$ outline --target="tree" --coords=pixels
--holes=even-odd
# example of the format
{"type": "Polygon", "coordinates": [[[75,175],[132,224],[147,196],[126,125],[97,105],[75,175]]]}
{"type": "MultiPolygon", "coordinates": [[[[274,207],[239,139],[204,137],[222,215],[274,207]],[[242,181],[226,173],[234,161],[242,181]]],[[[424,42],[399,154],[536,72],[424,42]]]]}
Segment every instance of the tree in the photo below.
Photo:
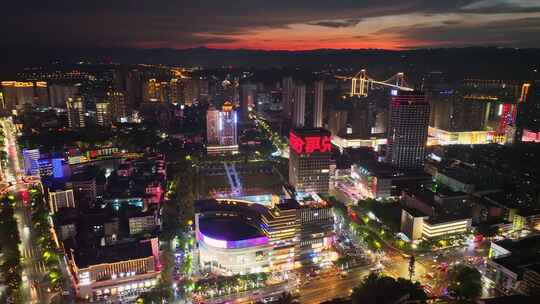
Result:
{"type": "Polygon", "coordinates": [[[478,298],[481,294],[482,287],[481,284],[481,276],[480,272],[476,269],[465,265],[459,265],[452,268],[449,272],[448,276],[449,284],[448,289],[451,294],[458,299],[462,300],[465,299],[470,300],[478,298]]]}
{"type": "Polygon", "coordinates": [[[280,296],[277,301],[278,304],[289,304],[293,303],[294,298],[290,292],[283,292],[280,296]]]}
{"type": "Polygon", "coordinates": [[[487,238],[496,236],[498,231],[498,227],[495,225],[491,225],[488,223],[482,223],[484,224],[480,224],[477,229],[478,233],[483,234],[481,235],[487,238]]]}
{"type": "Polygon", "coordinates": [[[411,255],[409,259],[409,264],[408,268],[409,276],[409,280],[411,280],[415,273],[415,259],[414,255],[411,255]]]}
{"type": "Polygon", "coordinates": [[[373,303],[382,304],[389,304],[394,303],[401,299],[413,300],[422,302],[426,300],[427,296],[418,282],[413,283],[409,280],[403,279],[401,278],[397,280],[391,277],[383,276],[374,273],[370,273],[358,287],[354,288],[351,296],[353,304],[373,303]]]}

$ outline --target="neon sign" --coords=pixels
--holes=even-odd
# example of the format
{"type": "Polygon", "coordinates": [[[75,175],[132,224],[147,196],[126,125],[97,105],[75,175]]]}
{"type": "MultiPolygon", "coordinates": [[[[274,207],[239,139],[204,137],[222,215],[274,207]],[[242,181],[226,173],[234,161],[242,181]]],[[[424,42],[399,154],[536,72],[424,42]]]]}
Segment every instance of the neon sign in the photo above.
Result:
{"type": "Polygon", "coordinates": [[[331,140],[330,136],[312,136],[314,135],[309,136],[301,137],[297,135],[290,131],[290,146],[298,155],[303,153],[310,154],[316,152],[326,153],[331,151],[331,140]]]}

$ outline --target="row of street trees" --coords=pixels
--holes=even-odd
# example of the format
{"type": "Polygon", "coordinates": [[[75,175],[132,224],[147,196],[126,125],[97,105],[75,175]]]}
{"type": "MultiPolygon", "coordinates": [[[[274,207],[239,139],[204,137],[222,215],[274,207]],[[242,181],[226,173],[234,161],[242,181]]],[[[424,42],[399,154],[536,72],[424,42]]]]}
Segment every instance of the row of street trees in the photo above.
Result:
{"type": "Polygon", "coordinates": [[[171,301],[174,295],[173,290],[173,272],[176,264],[173,245],[176,241],[177,245],[182,251],[182,264],[180,268],[185,276],[189,275],[191,271],[192,258],[190,254],[193,243],[189,232],[194,219],[195,180],[196,176],[192,161],[189,157],[185,157],[184,159],[176,163],[173,169],[171,169],[173,178],[167,184],[165,198],[161,210],[161,214],[162,228],[159,237],[161,245],[161,262],[162,266],[159,285],[150,292],[141,295],[138,303],[162,303],[162,301],[171,301]]]}
{"type": "Polygon", "coordinates": [[[205,298],[209,298],[228,295],[253,289],[259,288],[265,286],[268,276],[266,273],[253,273],[253,274],[229,276],[206,279],[202,279],[196,282],[194,287],[194,291],[196,294],[205,298]]]}
{"type": "Polygon", "coordinates": [[[43,260],[48,272],[46,276],[43,279],[43,283],[47,284],[52,290],[57,291],[61,289],[63,284],[63,277],[60,268],[60,260],[56,244],[53,240],[52,236],[51,225],[48,208],[44,201],[42,192],[36,188],[32,188],[29,190],[32,208],[32,216],[31,218],[34,232],[36,236],[36,243],[42,256],[43,260]]]}
{"type": "Polygon", "coordinates": [[[6,283],[7,287],[5,292],[0,299],[0,302],[5,303],[24,303],[24,297],[21,291],[22,277],[21,278],[22,271],[20,245],[21,242],[17,225],[17,222],[14,216],[15,199],[12,195],[1,197],[0,224],[0,241],[2,248],[3,258],[0,267],[2,275],[6,283]]]}

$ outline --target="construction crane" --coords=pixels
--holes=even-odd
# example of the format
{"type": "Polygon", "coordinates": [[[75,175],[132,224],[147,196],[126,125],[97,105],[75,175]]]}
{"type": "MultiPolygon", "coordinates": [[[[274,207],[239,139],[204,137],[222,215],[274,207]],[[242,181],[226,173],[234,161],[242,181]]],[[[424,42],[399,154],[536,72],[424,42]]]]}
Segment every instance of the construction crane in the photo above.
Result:
{"type": "Polygon", "coordinates": [[[352,98],[352,96],[363,97],[367,97],[369,89],[373,89],[373,85],[381,85],[404,91],[413,91],[414,89],[410,88],[405,81],[404,75],[405,74],[401,72],[396,74],[387,80],[381,81],[376,80],[368,76],[366,70],[362,69],[352,77],[344,76],[335,76],[335,78],[345,80],[351,80],[351,89],[349,94],[352,98]]]}

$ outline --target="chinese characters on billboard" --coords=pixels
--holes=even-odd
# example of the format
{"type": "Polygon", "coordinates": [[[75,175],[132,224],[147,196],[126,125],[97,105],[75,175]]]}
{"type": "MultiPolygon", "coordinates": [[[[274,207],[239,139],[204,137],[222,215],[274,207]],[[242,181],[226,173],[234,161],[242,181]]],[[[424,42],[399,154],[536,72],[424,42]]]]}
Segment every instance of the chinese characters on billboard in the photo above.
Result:
{"type": "Polygon", "coordinates": [[[291,131],[290,134],[290,148],[298,154],[311,154],[315,152],[326,153],[331,151],[331,140],[330,136],[324,136],[314,135],[302,136],[298,135],[291,131]]]}

